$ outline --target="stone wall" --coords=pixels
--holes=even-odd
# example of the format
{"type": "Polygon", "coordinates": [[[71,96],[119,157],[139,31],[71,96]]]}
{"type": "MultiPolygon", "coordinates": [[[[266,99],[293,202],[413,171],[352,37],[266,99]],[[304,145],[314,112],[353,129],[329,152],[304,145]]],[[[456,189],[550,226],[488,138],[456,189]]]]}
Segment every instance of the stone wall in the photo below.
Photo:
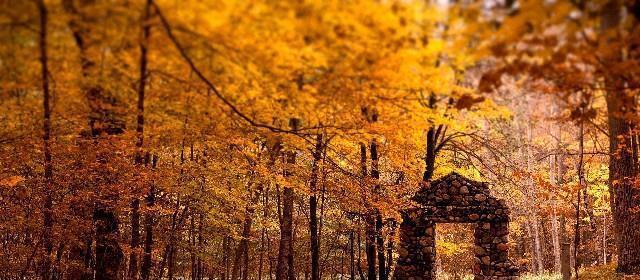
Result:
{"type": "Polygon", "coordinates": [[[453,173],[427,184],[417,192],[413,199],[418,206],[403,212],[403,221],[400,226],[400,242],[399,255],[393,279],[424,280],[435,279],[435,262],[436,258],[435,241],[435,223],[474,223],[474,253],[476,262],[473,268],[474,278],[478,280],[490,279],[495,280],[517,279],[518,269],[508,260],[508,233],[509,211],[504,202],[491,196],[488,187],[485,183],[477,182],[465,178],[457,174],[453,173]]]}

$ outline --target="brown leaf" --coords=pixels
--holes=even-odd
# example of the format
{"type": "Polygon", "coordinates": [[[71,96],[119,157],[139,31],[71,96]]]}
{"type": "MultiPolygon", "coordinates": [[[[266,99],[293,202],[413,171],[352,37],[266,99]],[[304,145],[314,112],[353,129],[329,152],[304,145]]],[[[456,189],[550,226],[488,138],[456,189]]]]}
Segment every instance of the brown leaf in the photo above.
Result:
{"type": "Polygon", "coordinates": [[[474,97],[468,94],[465,94],[458,99],[456,105],[455,104],[456,109],[461,110],[466,109],[470,109],[474,104],[482,102],[486,99],[482,96],[478,97],[474,97]]]}

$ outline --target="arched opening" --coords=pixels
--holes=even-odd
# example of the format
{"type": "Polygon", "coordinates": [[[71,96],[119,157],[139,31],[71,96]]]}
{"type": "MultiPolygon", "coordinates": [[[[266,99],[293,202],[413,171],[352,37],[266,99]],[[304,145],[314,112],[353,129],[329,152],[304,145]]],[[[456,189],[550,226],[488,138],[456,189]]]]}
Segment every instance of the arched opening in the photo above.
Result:
{"type": "Polygon", "coordinates": [[[467,223],[440,223],[436,225],[436,279],[441,280],[469,280],[473,278],[473,267],[475,262],[473,253],[474,247],[474,228],[473,224],[467,223]]]}
{"type": "Polygon", "coordinates": [[[419,205],[403,212],[403,220],[400,227],[400,243],[399,256],[394,277],[398,279],[436,279],[436,223],[467,223],[473,226],[474,258],[473,271],[474,279],[478,280],[489,279],[504,280],[517,279],[519,269],[508,260],[508,233],[509,211],[504,202],[493,197],[485,183],[473,181],[453,173],[425,185],[412,199],[419,205]]]}

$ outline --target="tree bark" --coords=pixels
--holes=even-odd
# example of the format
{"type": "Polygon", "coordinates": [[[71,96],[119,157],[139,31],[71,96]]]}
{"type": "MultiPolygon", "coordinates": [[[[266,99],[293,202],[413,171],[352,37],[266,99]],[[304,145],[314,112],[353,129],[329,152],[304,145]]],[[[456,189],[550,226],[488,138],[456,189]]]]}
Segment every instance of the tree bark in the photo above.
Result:
{"type": "MultiPolygon", "coordinates": [[[[265,253],[267,256],[267,260],[270,264],[269,256],[269,252],[268,245],[270,240],[267,235],[268,234],[267,229],[265,225],[262,225],[261,235],[259,264],[258,273],[258,280],[262,280],[263,271],[264,263],[264,259],[265,253]],[[267,243],[265,246],[265,242],[267,243]]],[[[269,196],[269,192],[268,188],[264,191],[263,206],[263,219],[266,221],[269,215],[268,216],[269,199],[268,201],[269,196]]],[[[269,276],[271,276],[271,270],[269,270],[269,276]]]]}
{"type": "Polygon", "coordinates": [[[427,134],[426,146],[425,165],[425,170],[423,174],[423,182],[430,181],[432,179],[435,167],[435,160],[436,156],[435,149],[436,144],[435,133],[435,127],[429,127],[427,134]]]}
{"type": "Polygon", "coordinates": [[[51,256],[53,247],[52,234],[53,221],[52,212],[53,202],[52,198],[53,184],[53,177],[52,158],[50,145],[51,129],[50,89],[49,86],[47,44],[48,10],[43,0],[38,0],[37,2],[39,13],[39,21],[40,25],[39,34],[39,44],[41,71],[41,79],[43,95],[43,133],[44,169],[44,183],[45,189],[43,216],[43,244],[44,256],[42,272],[42,279],[47,280],[51,278],[51,256]]]}
{"type": "MultiPolygon", "coordinates": [[[[87,6],[94,5],[92,1],[84,1],[78,2],[81,7],[76,7],[76,2],[69,0],[63,0],[63,7],[74,17],[68,22],[80,55],[81,68],[83,79],[88,82],[82,87],[87,99],[90,110],[89,119],[89,132],[83,135],[88,138],[93,138],[96,145],[103,134],[110,135],[119,135],[124,132],[125,124],[120,113],[112,108],[120,106],[120,102],[109,90],[97,83],[99,73],[98,64],[91,59],[96,56],[98,51],[94,46],[99,46],[91,36],[92,30],[87,26],[91,15],[85,14],[87,6]]],[[[119,228],[119,221],[118,216],[111,202],[119,198],[99,192],[99,198],[96,202],[93,213],[93,220],[95,228],[95,280],[114,280],[118,278],[119,270],[123,257],[123,252],[118,242],[119,228]]]]}
{"type": "Polygon", "coordinates": [[[387,278],[391,278],[391,274],[393,263],[394,238],[396,229],[396,226],[395,219],[393,219],[389,221],[390,234],[389,232],[389,234],[387,248],[387,268],[386,266],[387,271],[386,272],[387,278]]]}
{"type": "Polygon", "coordinates": [[[349,250],[350,260],[350,280],[355,280],[355,249],[354,251],[355,243],[355,238],[354,233],[352,230],[349,234],[349,250]]]}
{"type": "Polygon", "coordinates": [[[190,227],[189,232],[189,240],[190,262],[191,269],[190,274],[191,280],[196,280],[196,246],[195,248],[196,240],[196,234],[195,219],[198,214],[194,211],[191,215],[190,227]]]}
{"type": "MultiPolygon", "coordinates": [[[[552,202],[552,215],[551,219],[552,231],[553,252],[554,260],[554,269],[556,273],[561,273],[561,240],[558,217],[557,199],[555,193],[552,202]]],[[[558,155],[553,155],[550,159],[549,167],[550,181],[555,190],[561,190],[562,179],[561,168],[563,157],[559,157],[558,155]]],[[[556,149],[560,154],[562,137],[561,128],[559,124],[555,137],[557,140],[556,149]]],[[[557,107],[554,106],[553,113],[557,114],[557,107]]]]}
{"type": "Polygon", "coordinates": [[[256,198],[250,198],[245,210],[245,219],[244,217],[242,236],[240,241],[236,250],[234,262],[232,270],[232,280],[242,279],[246,279],[248,271],[248,261],[247,263],[248,256],[249,244],[249,240],[251,236],[251,229],[253,221],[253,217],[255,210],[254,204],[256,203],[255,199],[259,198],[259,194],[256,194],[256,198]]]}
{"type": "MultiPolygon", "coordinates": [[[[618,256],[617,271],[624,274],[640,274],[640,212],[635,210],[640,204],[638,198],[640,191],[633,182],[637,175],[637,167],[633,165],[635,163],[632,139],[636,125],[631,116],[635,116],[637,112],[633,93],[625,90],[625,81],[616,74],[605,71],[605,83],[610,90],[606,93],[607,113],[609,133],[609,187],[618,256]]],[[[601,23],[601,30],[604,35],[617,28],[622,22],[622,4],[620,0],[610,0],[603,7],[601,23]]],[[[618,63],[623,61],[622,50],[608,58],[605,62],[618,63]]],[[[620,38],[608,38],[614,40],[620,38]]],[[[637,17],[637,13],[632,14],[637,17]]]]}
{"type": "Polygon", "coordinates": [[[579,180],[579,187],[576,193],[577,197],[576,210],[576,217],[574,235],[574,271],[576,275],[577,280],[579,276],[578,271],[580,264],[579,258],[580,244],[580,223],[581,195],[582,191],[585,187],[585,180],[583,164],[584,162],[584,123],[582,114],[584,111],[584,106],[587,105],[583,103],[580,108],[581,118],[579,124],[579,159],[577,167],[577,171],[579,180]]]}
{"type": "MultiPolygon", "coordinates": [[[[148,76],[147,69],[148,58],[147,57],[148,39],[150,35],[150,25],[148,22],[150,18],[150,12],[151,0],[147,0],[144,7],[142,18],[142,37],[139,44],[140,54],[139,71],[139,82],[137,91],[138,95],[137,106],[137,120],[136,133],[137,139],[136,144],[137,152],[135,162],[138,165],[142,164],[143,158],[144,126],[144,112],[145,90],[148,76]]],[[[130,244],[131,248],[129,267],[128,275],[130,279],[138,279],[138,261],[140,242],[140,215],[139,211],[140,205],[140,199],[135,197],[131,204],[131,240],[130,244]]]]}
{"type": "MultiPolygon", "coordinates": [[[[196,279],[198,280],[202,280],[203,276],[203,269],[202,258],[201,256],[204,243],[203,234],[203,230],[204,216],[202,213],[198,216],[200,217],[198,227],[198,239],[197,250],[198,254],[197,256],[196,279]]],[[[245,263],[245,267],[247,266],[245,263]]]]}
{"type": "Polygon", "coordinates": [[[141,269],[141,276],[143,280],[148,280],[150,277],[150,273],[152,265],[153,234],[153,226],[154,216],[152,210],[155,204],[155,189],[152,185],[146,199],[146,213],[144,219],[145,240],[144,247],[144,252],[143,261],[141,269]]]}
{"type": "Polygon", "coordinates": [[[561,242],[562,246],[561,247],[561,272],[563,280],[571,280],[571,264],[570,259],[571,259],[570,255],[571,251],[570,248],[570,244],[566,238],[565,229],[566,229],[565,220],[564,216],[560,216],[560,222],[561,242]]]}
{"type": "MultiPolygon", "coordinates": [[[[376,259],[375,236],[375,217],[371,210],[369,206],[367,206],[364,221],[365,219],[365,253],[367,264],[367,280],[376,280],[376,259]]],[[[364,187],[368,187],[367,162],[367,154],[366,156],[367,148],[364,143],[360,143],[361,159],[361,165],[362,179],[364,187]]],[[[370,204],[365,201],[367,205],[370,204]]]]}
{"type": "Polygon", "coordinates": [[[631,98],[624,92],[615,93],[611,92],[607,94],[609,132],[610,150],[609,172],[610,196],[612,201],[614,226],[618,250],[618,266],[617,271],[626,274],[640,274],[640,212],[631,210],[640,206],[640,202],[637,198],[640,194],[640,190],[634,186],[634,179],[636,175],[633,164],[633,153],[629,150],[630,144],[630,133],[635,127],[630,120],[625,119],[624,114],[634,110],[628,107],[633,104],[631,98]]]}
{"type": "MultiPolygon", "coordinates": [[[[285,186],[283,190],[282,201],[281,235],[279,244],[277,265],[276,272],[276,280],[295,280],[295,272],[293,252],[293,211],[295,195],[293,188],[285,186]]],[[[284,177],[289,177],[293,175],[293,171],[292,170],[296,163],[296,151],[289,151],[285,153],[285,160],[284,177]]],[[[291,118],[290,123],[293,131],[297,130],[300,120],[291,118]]]]}
{"type": "Polygon", "coordinates": [[[316,137],[316,142],[315,149],[313,153],[313,159],[310,183],[310,191],[311,193],[309,198],[310,216],[309,228],[310,232],[311,274],[311,280],[320,280],[319,267],[319,245],[318,228],[317,205],[317,198],[316,194],[319,174],[319,162],[321,158],[323,143],[323,137],[320,132],[316,137]]]}
{"type": "MultiPolygon", "coordinates": [[[[385,255],[385,250],[383,232],[383,223],[382,216],[379,209],[375,208],[375,232],[378,268],[378,274],[380,280],[387,280],[386,266],[385,255]]],[[[374,181],[373,193],[377,196],[381,194],[381,187],[379,182],[380,176],[379,166],[378,147],[376,139],[374,138],[371,143],[370,148],[371,160],[372,164],[371,169],[371,176],[374,181]]]]}
{"type": "Polygon", "coordinates": [[[364,279],[366,278],[364,273],[362,269],[362,257],[361,255],[362,251],[361,230],[361,226],[359,226],[357,234],[357,265],[358,273],[360,277],[360,279],[364,279]]]}
{"type": "Polygon", "coordinates": [[[282,198],[283,202],[281,233],[279,246],[278,261],[276,271],[276,280],[285,280],[294,279],[295,275],[293,275],[293,268],[289,266],[290,260],[292,257],[293,227],[292,221],[294,193],[292,188],[288,187],[284,187],[282,198]]]}
{"type": "Polygon", "coordinates": [[[229,242],[230,238],[229,236],[225,236],[223,237],[222,250],[222,265],[221,263],[222,270],[220,279],[225,280],[227,280],[229,275],[229,252],[230,244],[229,246],[230,240],[229,242]]]}
{"type": "Polygon", "coordinates": [[[129,266],[128,275],[129,279],[137,279],[138,271],[138,252],[140,244],[140,215],[139,211],[140,205],[140,201],[137,197],[131,201],[131,239],[130,243],[131,249],[129,261],[129,266]]]}

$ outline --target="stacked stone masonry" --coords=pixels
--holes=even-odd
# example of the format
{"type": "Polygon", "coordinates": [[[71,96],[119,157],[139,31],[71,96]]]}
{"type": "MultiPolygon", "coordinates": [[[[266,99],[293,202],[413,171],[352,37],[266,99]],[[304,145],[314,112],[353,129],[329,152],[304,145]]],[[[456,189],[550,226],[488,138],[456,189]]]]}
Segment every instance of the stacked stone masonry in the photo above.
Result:
{"type": "Polygon", "coordinates": [[[436,258],[435,239],[435,223],[474,223],[474,247],[475,263],[473,270],[475,280],[509,280],[518,278],[518,269],[508,258],[508,225],[510,212],[503,201],[495,198],[490,193],[486,183],[473,181],[455,173],[450,174],[423,186],[415,195],[413,199],[418,206],[403,212],[403,221],[400,227],[400,242],[399,255],[393,279],[405,280],[426,280],[435,279],[435,262],[436,258]]]}

